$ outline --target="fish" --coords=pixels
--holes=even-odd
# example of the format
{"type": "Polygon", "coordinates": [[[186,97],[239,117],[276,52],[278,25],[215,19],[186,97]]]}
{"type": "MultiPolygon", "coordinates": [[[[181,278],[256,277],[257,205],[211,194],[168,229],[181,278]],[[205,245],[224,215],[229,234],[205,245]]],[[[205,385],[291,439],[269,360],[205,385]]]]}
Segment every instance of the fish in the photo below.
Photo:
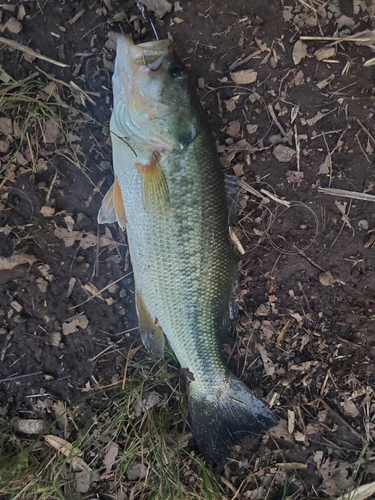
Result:
{"type": "Polygon", "coordinates": [[[194,437],[204,458],[219,464],[226,462],[235,443],[249,434],[262,434],[277,422],[274,413],[228,370],[222,358],[221,340],[229,333],[233,313],[233,293],[238,273],[229,235],[227,203],[224,178],[214,139],[190,76],[169,39],[134,44],[129,36],[119,35],[113,77],[113,109],[110,121],[114,177],[114,183],[104,198],[98,214],[98,223],[116,223],[126,231],[135,284],[135,299],[141,337],[145,348],[156,356],[163,356],[166,337],[178,360],[187,383],[189,418],[194,437]]]}

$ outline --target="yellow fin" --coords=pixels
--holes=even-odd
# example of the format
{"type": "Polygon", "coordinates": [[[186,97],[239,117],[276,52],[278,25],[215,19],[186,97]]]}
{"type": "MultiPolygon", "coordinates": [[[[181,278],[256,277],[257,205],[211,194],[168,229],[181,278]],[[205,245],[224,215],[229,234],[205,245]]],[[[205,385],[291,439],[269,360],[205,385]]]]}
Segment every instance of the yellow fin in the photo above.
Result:
{"type": "Polygon", "coordinates": [[[154,211],[164,212],[169,206],[170,202],[168,185],[162,168],[159,163],[161,155],[157,152],[153,152],[147,164],[136,163],[136,165],[142,175],[143,205],[145,210],[150,211],[154,211]]]}
{"type": "Polygon", "coordinates": [[[121,228],[125,230],[126,221],[126,217],[121,190],[117,177],[116,176],[113,184],[103,199],[101,207],[98,214],[98,220],[99,224],[112,223],[117,221],[121,228]]]}
{"type": "Polygon", "coordinates": [[[139,322],[141,337],[143,344],[147,350],[157,357],[163,357],[165,340],[163,331],[158,322],[157,318],[152,318],[149,313],[145,304],[142,294],[136,289],[136,306],[139,322]]]}

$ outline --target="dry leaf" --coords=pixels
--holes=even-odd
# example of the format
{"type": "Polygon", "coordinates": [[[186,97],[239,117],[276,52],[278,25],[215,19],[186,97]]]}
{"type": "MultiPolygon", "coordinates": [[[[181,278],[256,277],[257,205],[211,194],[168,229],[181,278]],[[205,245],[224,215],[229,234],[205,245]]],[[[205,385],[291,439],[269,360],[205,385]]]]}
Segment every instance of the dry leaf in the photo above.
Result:
{"type": "Polygon", "coordinates": [[[60,437],[52,435],[46,435],[44,437],[47,444],[55,449],[60,453],[67,457],[71,463],[73,470],[78,471],[91,471],[91,469],[81,457],[82,452],[79,448],[75,447],[70,443],[64,439],[60,437]]]}
{"type": "Polygon", "coordinates": [[[236,107],[236,102],[238,101],[239,97],[238,95],[226,100],[223,101],[226,108],[229,113],[233,111],[236,107]]]}
{"type": "Polygon", "coordinates": [[[255,125],[250,124],[246,125],[246,127],[247,133],[251,135],[252,134],[256,133],[258,129],[258,125],[255,125]]]}
{"type": "Polygon", "coordinates": [[[243,169],[245,164],[244,162],[237,162],[232,168],[234,172],[234,174],[238,177],[242,176],[244,173],[243,169]]]}
{"type": "MultiPolygon", "coordinates": [[[[370,142],[370,140],[368,137],[366,149],[366,153],[371,154],[373,153],[373,149],[370,142]]],[[[375,61],[374,62],[375,64],[375,61]]]]}
{"type": "Polygon", "coordinates": [[[304,72],[301,70],[299,70],[294,79],[294,84],[297,86],[301,85],[305,83],[304,78],[304,72]]]}
{"type": "Polygon", "coordinates": [[[13,133],[13,124],[11,119],[9,118],[4,117],[0,117],[0,133],[6,136],[14,134],[13,133]]]}
{"type": "Polygon", "coordinates": [[[348,27],[352,27],[355,25],[355,21],[351,18],[345,15],[341,15],[340,17],[336,19],[336,22],[340,28],[341,27],[345,26],[348,27]]]}
{"type": "Polygon", "coordinates": [[[257,73],[254,69],[250,69],[246,70],[238,71],[230,74],[233,81],[237,84],[242,85],[253,83],[256,81],[257,77],[257,73]]]}
{"type": "Polygon", "coordinates": [[[375,482],[372,482],[358,487],[336,498],[335,500],[365,500],[371,497],[375,492],[375,482]]]}
{"type": "Polygon", "coordinates": [[[333,277],[333,276],[330,271],[328,271],[319,275],[319,282],[324,286],[333,286],[337,281],[337,279],[333,277]]]}
{"type": "Polygon", "coordinates": [[[318,175],[322,174],[325,175],[330,173],[331,165],[331,159],[330,155],[326,155],[324,162],[319,166],[319,170],[317,174],[318,175]]]}
{"type": "Polygon", "coordinates": [[[273,427],[268,431],[270,435],[276,439],[280,439],[280,438],[284,439],[284,440],[294,444],[294,442],[293,435],[290,434],[288,430],[288,426],[287,421],[281,418],[276,426],[273,427]]]}
{"type": "Polygon", "coordinates": [[[75,489],[78,493],[86,493],[89,491],[91,484],[91,475],[88,471],[84,470],[84,471],[77,472],[75,475],[75,481],[74,485],[75,489]]]}
{"type": "Polygon", "coordinates": [[[127,476],[130,481],[134,481],[145,478],[147,473],[147,467],[141,463],[135,462],[133,462],[128,468],[126,472],[127,476]]]}
{"type": "Polygon", "coordinates": [[[324,48],[317,50],[314,54],[315,57],[320,61],[334,57],[336,54],[336,48],[334,47],[327,47],[329,48],[324,48]]]}
{"type": "Polygon", "coordinates": [[[273,154],[278,160],[279,161],[283,163],[287,163],[291,161],[294,157],[296,155],[296,151],[293,149],[283,145],[279,144],[274,148],[273,153],[273,154]]]}
{"type": "Polygon", "coordinates": [[[73,290],[75,284],[77,280],[75,279],[77,278],[71,277],[69,281],[68,290],[66,296],[67,298],[70,297],[71,294],[73,290]]]}
{"type": "Polygon", "coordinates": [[[346,490],[353,486],[353,477],[349,475],[349,471],[352,466],[348,463],[342,462],[340,463],[332,461],[332,464],[328,458],[325,462],[323,462],[319,470],[322,478],[322,483],[319,489],[320,490],[330,497],[337,494],[341,491],[346,490]]]}
{"type": "Polygon", "coordinates": [[[258,351],[260,355],[266,372],[269,376],[273,376],[275,371],[275,366],[271,359],[268,356],[266,349],[261,345],[256,343],[255,346],[258,351]]]}
{"type": "Polygon", "coordinates": [[[369,228],[369,224],[367,220],[363,219],[358,222],[358,224],[359,230],[363,230],[361,229],[368,230],[369,228]]]}
{"type": "Polygon", "coordinates": [[[55,209],[51,207],[46,206],[42,206],[40,211],[43,215],[45,217],[50,217],[54,215],[55,211],[55,209]]]}
{"type": "Polygon", "coordinates": [[[305,44],[300,40],[298,40],[294,45],[292,54],[294,65],[298,65],[301,60],[307,55],[307,45],[305,44]]]}
{"type": "Polygon", "coordinates": [[[327,113],[321,113],[319,110],[318,112],[315,116],[311,118],[306,120],[306,122],[309,126],[313,126],[314,125],[325,116],[326,116],[327,113]]]}
{"type": "Polygon", "coordinates": [[[8,140],[0,140],[0,153],[4,154],[5,153],[9,150],[10,146],[10,141],[8,140]]]}
{"type": "Polygon", "coordinates": [[[341,403],[341,405],[345,413],[350,416],[354,418],[358,417],[358,416],[360,413],[357,408],[353,401],[349,400],[347,400],[343,403],[341,403]]]}
{"type": "Polygon", "coordinates": [[[15,159],[18,164],[22,166],[26,166],[29,162],[20,151],[17,151],[14,156],[15,159]]]}
{"type": "Polygon", "coordinates": [[[295,183],[300,184],[304,179],[304,173],[301,171],[294,171],[288,170],[286,173],[286,178],[288,183],[295,183]]]}
{"type": "Polygon", "coordinates": [[[103,459],[103,462],[106,467],[106,474],[109,474],[111,471],[113,463],[114,464],[119,451],[119,448],[117,444],[112,441],[111,441],[108,446],[105,455],[103,459]]]}
{"type": "Polygon", "coordinates": [[[65,322],[63,324],[62,329],[63,335],[66,335],[77,332],[79,328],[83,329],[87,328],[89,322],[87,316],[82,313],[80,313],[70,318],[65,322]]]}
{"type": "Polygon", "coordinates": [[[104,236],[99,236],[99,241],[97,235],[89,232],[81,231],[69,231],[67,228],[57,227],[54,231],[55,236],[63,240],[66,247],[72,247],[75,241],[79,241],[82,248],[85,249],[99,244],[100,247],[113,245],[114,247],[118,244],[114,240],[104,236]]]}
{"type": "Polygon", "coordinates": [[[256,316],[263,316],[265,317],[270,315],[271,311],[270,305],[267,303],[262,303],[257,309],[255,313],[256,316]]]}
{"type": "Polygon", "coordinates": [[[239,121],[235,120],[236,121],[230,121],[225,131],[228,135],[232,137],[236,137],[239,133],[241,128],[241,125],[239,121]]]}
{"type": "Polygon", "coordinates": [[[315,85],[320,89],[320,90],[326,87],[335,79],[335,75],[333,74],[332,74],[327,78],[322,80],[315,85]]]}
{"type": "Polygon", "coordinates": [[[15,252],[9,257],[0,257],[0,271],[11,270],[19,265],[27,263],[31,266],[37,260],[34,256],[22,253],[15,252]]]}
{"type": "Polygon", "coordinates": [[[291,434],[293,434],[295,427],[295,412],[291,410],[288,409],[288,432],[291,434]]]}
{"type": "Polygon", "coordinates": [[[51,118],[46,121],[45,125],[44,136],[44,142],[47,143],[54,143],[63,138],[61,130],[59,126],[56,122],[56,121],[51,118]]]}
{"type": "Polygon", "coordinates": [[[201,77],[197,79],[197,84],[198,88],[203,89],[205,88],[205,81],[203,77],[201,77]]]}
{"type": "Polygon", "coordinates": [[[22,29],[22,24],[14,18],[12,17],[5,23],[4,28],[6,29],[11,33],[16,34],[20,33],[22,29]]]}
{"type": "Polygon", "coordinates": [[[370,18],[374,18],[375,16],[375,0],[370,1],[372,2],[366,2],[366,8],[370,16],[370,18]]]}
{"type": "MultiPolygon", "coordinates": [[[[61,401],[57,401],[52,404],[52,409],[54,413],[55,418],[57,421],[58,426],[60,430],[65,430],[67,427],[68,422],[66,410],[66,404],[61,401]]],[[[61,334],[57,332],[54,333],[57,333],[59,337],[58,340],[60,344],[61,338],[61,334]]]]}
{"type": "Polygon", "coordinates": [[[147,10],[155,12],[154,13],[156,18],[160,19],[164,17],[164,15],[171,11],[172,7],[172,3],[171,5],[167,0],[142,0],[142,4],[146,6],[147,10]]]}
{"type": "Polygon", "coordinates": [[[336,202],[334,202],[337,208],[338,208],[342,215],[341,220],[345,223],[348,228],[352,229],[353,235],[355,234],[354,228],[352,226],[350,222],[349,218],[346,213],[346,208],[348,204],[347,202],[341,202],[337,200],[334,201],[336,202]]]}

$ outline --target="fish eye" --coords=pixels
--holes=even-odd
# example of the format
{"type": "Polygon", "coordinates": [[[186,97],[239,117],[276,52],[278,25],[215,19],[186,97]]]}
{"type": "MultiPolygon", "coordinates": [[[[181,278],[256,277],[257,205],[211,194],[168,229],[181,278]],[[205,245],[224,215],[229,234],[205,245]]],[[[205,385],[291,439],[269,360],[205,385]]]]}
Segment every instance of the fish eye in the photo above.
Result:
{"type": "Polygon", "coordinates": [[[171,76],[171,77],[176,79],[181,78],[184,74],[184,70],[182,66],[178,65],[174,65],[169,68],[169,73],[171,76]]]}

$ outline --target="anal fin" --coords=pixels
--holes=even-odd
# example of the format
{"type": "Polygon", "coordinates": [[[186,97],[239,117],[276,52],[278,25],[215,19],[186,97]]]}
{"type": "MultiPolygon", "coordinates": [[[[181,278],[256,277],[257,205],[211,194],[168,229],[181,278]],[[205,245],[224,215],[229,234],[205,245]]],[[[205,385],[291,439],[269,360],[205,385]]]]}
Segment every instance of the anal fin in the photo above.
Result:
{"type": "Polygon", "coordinates": [[[157,357],[163,357],[164,353],[164,346],[165,342],[164,333],[158,322],[157,318],[152,318],[146,306],[142,294],[136,289],[136,305],[142,342],[147,350],[157,357]]]}
{"type": "Polygon", "coordinates": [[[117,222],[123,230],[125,229],[126,223],[126,218],[125,209],[124,205],[120,185],[116,176],[113,184],[103,199],[101,207],[98,214],[98,220],[99,224],[103,224],[117,222]]]}

